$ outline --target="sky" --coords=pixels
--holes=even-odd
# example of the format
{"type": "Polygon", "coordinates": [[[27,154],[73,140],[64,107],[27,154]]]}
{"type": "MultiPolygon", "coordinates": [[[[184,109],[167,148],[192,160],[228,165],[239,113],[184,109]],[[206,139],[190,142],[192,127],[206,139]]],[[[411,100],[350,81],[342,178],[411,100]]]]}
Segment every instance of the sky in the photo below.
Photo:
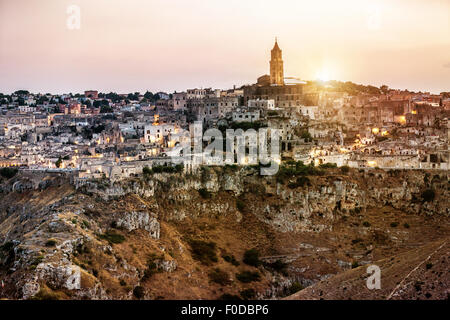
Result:
{"type": "Polygon", "coordinates": [[[108,92],[182,91],[191,88],[217,88],[224,89],[255,83],[257,77],[269,73],[270,52],[276,36],[283,53],[285,76],[299,77],[304,80],[329,79],[379,86],[385,84],[392,88],[437,92],[450,91],[450,0],[277,0],[69,0],[0,0],[0,92],[9,93],[20,89],[43,93],[75,93],[90,89],[108,92]]]}

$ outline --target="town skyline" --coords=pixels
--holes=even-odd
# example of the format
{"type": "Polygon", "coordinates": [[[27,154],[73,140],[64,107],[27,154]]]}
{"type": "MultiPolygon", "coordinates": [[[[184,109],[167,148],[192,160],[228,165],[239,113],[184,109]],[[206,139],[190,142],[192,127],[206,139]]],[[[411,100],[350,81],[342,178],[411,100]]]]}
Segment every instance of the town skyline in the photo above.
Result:
{"type": "Polygon", "coordinates": [[[255,77],[267,73],[268,51],[276,36],[283,49],[287,66],[284,75],[310,81],[324,76],[330,79],[377,86],[386,85],[395,89],[438,93],[450,90],[445,84],[450,83],[450,26],[446,14],[450,8],[449,2],[439,0],[428,2],[345,1],[339,6],[328,1],[302,7],[302,2],[285,1],[276,6],[269,3],[252,7],[252,1],[242,4],[232,1],[224,4],[193,1],[188,5],[176,1],[172,7],[156,0],[150,4],[133,0],[129,5],[100,1],[92,3],[80,0],[73,4],[80,8],[80,29],[67,29],[66,23],[70,15],[66,10],[73,3],[46,0],[24,5],[24,1],[0,3],[0,68],[1,72],[0,89],[5,93],[23,89],[31,92],[54,93],[82,92],[91,88],[104,92],[181,91],[187,88],[203,87],[230,88],[252,83],[255,77]],[[416,24],[420,19],[432,19],[433,25],[416,24]],[[111,18],[120,13],[121,23],[111,18]],[[418,9],[406,11],[407,5],[418,9]],[[236,12],[236,17],[226,14],[229,12],[236,12]],[[189,19],[183,15],[184,11],[189,13],[189,19]]]}

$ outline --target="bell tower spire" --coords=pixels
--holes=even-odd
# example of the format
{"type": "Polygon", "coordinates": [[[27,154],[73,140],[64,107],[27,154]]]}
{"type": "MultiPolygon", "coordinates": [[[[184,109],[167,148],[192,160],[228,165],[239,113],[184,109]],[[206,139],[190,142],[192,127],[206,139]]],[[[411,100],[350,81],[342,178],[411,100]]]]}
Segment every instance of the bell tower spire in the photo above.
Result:
{"type": "Polygon", "coordinates": [[[275,39],[275,44],[272,50],[271,49],[270,71],[270,83],[273,85],[284,85],[284,72],[283,68],[282,51],[278,46],[277,37],[275,39]]]}

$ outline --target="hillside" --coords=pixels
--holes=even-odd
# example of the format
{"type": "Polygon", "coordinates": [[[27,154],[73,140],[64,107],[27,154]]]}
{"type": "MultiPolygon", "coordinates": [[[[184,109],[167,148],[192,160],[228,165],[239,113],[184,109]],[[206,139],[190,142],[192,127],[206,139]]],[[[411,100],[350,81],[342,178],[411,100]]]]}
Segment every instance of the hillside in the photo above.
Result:
{"type": "MultiPolygon", "coordinates": [[[[276,177],[260,177],[256,168],[207,167],[196,175],[172,174],[157,174],[115,182],[103,179],[74,186],[69,177],[50,174],[40,177],[27,173],[20,173],[0,184],[0,277],[5,282],[0,291],[1,298],[18,299],[214,299],[224,298],[279,299],[308,286],[292,298],[316,298],[317,288],[336,282],[349,281],[356,286],[355,277],[365,276],[364,264],[381,263],[380,268],[390,267],[390,271],[382,272],[383,293],[377,293],[376,298],[385,298],[397,279],[402,278],[449,236],[448,176],[442,172],[362,170],[325,169],[307,174],[282,170],[276,177]],[[433,190],[433,199],[423,199],[426,190],[433,190]],[[412,250],[417,250],[421,255],[416,257],[412,250]]],[[[398,290],[404,298],[415,299],[429,292],[432,298],[446,298],[449,275],[440,269],[439,261],[435,260],[427,278],[421,279],[423,291],[412,290],[409,276],[398,290]],[[433,271],[440,272],[442,285],[434,285],[433,271]]],[[[372,298],[375,293],[362,291],[349,296],[327,289],[330,295],[323,298],[372,298]]],[[[444,257],[445,245],[431,259],[444,257]]]]}

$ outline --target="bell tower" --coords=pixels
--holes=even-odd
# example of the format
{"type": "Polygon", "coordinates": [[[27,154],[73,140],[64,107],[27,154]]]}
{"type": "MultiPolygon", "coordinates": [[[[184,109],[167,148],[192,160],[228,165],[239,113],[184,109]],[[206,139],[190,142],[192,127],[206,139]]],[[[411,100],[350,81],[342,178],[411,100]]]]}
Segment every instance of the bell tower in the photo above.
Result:
{"type": "Polygon", "coordinates": [[[270,81],[271,85],[284,85],[284,73],[283,68],[282,51],[279,47],[277,41],[277,39],[275,39],[275,44],[272,50],[271,49],[270,71],[270,81]]]}

